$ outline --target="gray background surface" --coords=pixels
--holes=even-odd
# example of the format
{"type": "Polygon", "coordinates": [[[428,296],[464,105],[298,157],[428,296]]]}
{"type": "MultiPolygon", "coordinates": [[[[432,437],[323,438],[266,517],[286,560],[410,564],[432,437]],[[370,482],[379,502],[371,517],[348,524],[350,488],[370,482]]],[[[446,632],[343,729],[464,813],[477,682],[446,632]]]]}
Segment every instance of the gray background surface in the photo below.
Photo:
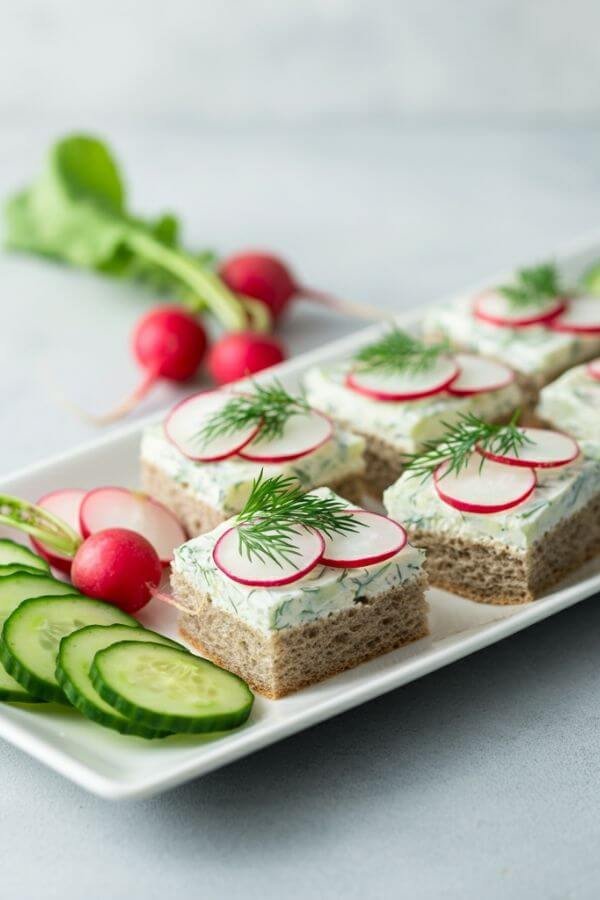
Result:
{"type": "MultiPolygon", "coordinates": [[[[171,206],[184,217],[189,243],[228,250],[247,245],[274,247],[288,255],[306,281],[394,309],[416,307],[514,262],[545,256],[552,247],[597,227],[600,196],[600,8],[594,2],[473,2],[259,2],[81,3],[4,1],[0,34],[0,194],[29,179],[52,136],[68,128],[90,127],[110,137],[128,171],[133,204],[144,213],[171,206]]],[[[3,898],[293,897],[594,898],[600,891],[598,802],[600,733],[600,611],[593,600],[455,665],[156,800],[114,805],[90,797],[6,744],[0,744],[0,827],[3,898]]],[[[130,288],[31,260],[0,257],[0,365],[5,387],[0,412],[0,469],[3,473],[74,445],[97,433],[65,413],[51,394],[51,379],[92,409],[108,407],[135,378],[124,337],[148,299],[130,288]]],[[[295,353],[358,327],[356,322],[328,317],[306,304],[296,307],[283,332],[295,353]]],[[[142,414],[171,402],[175,394],[163,387],[143,406],[142,414]]]]}

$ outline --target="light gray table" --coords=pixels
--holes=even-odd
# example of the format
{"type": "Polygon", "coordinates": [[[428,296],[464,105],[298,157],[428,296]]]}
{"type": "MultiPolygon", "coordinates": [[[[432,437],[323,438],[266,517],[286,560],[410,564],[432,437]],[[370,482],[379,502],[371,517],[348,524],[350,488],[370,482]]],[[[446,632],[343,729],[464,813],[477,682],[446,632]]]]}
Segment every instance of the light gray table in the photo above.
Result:
{"type": "MultiPolygon", "coordinates": [[[[89,796],[8,745],[0,743],[0,830],[3,897],[111,900],[172,896],[245,898],[313,897],[510,898],[593,898],[599,894],[600,610],[591,600],[471,658],[155,800],[114,806],[89,796]]],[[[114,133],[114,140],[126,161],[137,208],[148,213],[169,205],[184,215],[190,242],[212,244],[225,251],[247,244],[280,248],[308,281],[395,310],[421,304],[519,260],[531,259],[598,224],[600,201],[600,130],[392,130],[371,129],[180,135],[114,133]]],[[[147,300],[129,287],[26,259],[0,259],[3,322],[0,345],[4,401],[0,407],[0,466],[3,473],[89,438],[96,432],[65,413],[48,393],[48,373],[89,408],[107,408],[136,377],[126,348],[126,334],[147,300]]],[[[31,173],[50,136],[42,131],[4,134],[0,149],[0,191],[3,195],[31,173]]],[[[332,318],[304,303],[287,321],[283,335],[295,353],[358,327],[356,322],[332,318]]],[[[170,403],[176,394],[162,387],[140,412],[170,403]]]]}

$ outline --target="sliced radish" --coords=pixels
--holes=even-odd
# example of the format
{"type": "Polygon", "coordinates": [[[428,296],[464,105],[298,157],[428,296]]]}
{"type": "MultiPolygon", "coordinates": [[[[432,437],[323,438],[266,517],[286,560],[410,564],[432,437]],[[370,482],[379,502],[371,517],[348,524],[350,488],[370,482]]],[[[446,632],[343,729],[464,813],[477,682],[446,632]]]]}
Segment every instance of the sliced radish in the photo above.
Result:
{"type": "Polygon", "coordinates": [[[169,564],[174,549],[186,541],[186,533],[174,514],[159,502],[142,493],[118,487],[102,487],[86,493],[80,508],[80,523],[81,533],[85,537],[108,528],[125,528],[141,534],[153,545],[163,565],[169,564]]]}
{"type": "Polygon", "coordinates": [[[533,306],[527,312],[527,307],[521,308],[513,306],[508,298],[496,291],[490,291],[481,295],[475,300],[473,310],[476,318],[490,324],[502,327],[517,328],[545,324],[561,313],[566,308],[566,301],[561,297],[550,298],[542,304],[533,306]]]}
{"type": "Polygon", "coordinates": [[[516,507],[530,496],[536,485],[535,473],[533,469],[505,465],[489,460],[482,466],[482,458],[477,454],[473,454],[468,463],[459,473],[448,472],[449,461],[442,463],[434,474],[434,483],[438,494],[442,501],[459,510],[472,513],[491,514],[516,507]]]}
{"type": "Polygon", "coordinates": [[[240,550],[238,526],[229,529],[220,536],[213,549],[213,559],[218,568],[232,580],[244,585],[260,587],[273,587],[282,586],[300,579],[310,572],[320,562],[325,544],[323,537],[319,532],[298,527],[293,533],[294,546],[298,552],[292,557],[293,562],[282,561],[280,565],[268,557],[261,561],[255,554],[250,561],[240,550]]]}
{"type": "Polygon", "coordinates": [[[600,381],[600,358],[588,363],[587,372],[593,379],[600,381]]]}
{"type": "Polygon", "coordinates": [[[476,394],[498,390],[513,382],[516,374],[509,367],[490,359],[472,354],[459,353],[454,356],[460,368],[460,372],[447,389],[449,393],[455,396],[471,396],[476,394]]]}
{"type": "Polygon", "coordinates": [[[259,429],[259,425],[253,424],[233,433],[218,436],[203,442],[199,436],[202,429],[211,417],[218,412],[231,400],[232,394],[227,391],[208,391],[196,394],[182,401],[173,408],[165,423],[165,432],[169,440],[186,456],[195,461],[217,461],[230,457],[253,439],[259,429]]]}
{"type": "Polygon", "coordinates": [[[377,400],[386,401],[411,401],[434,395],[444,390],[459,375],[459,367],[453,358],[441,355],[429,369],[418,373],[390,373],[374,370],[370,371],[352,370],[346,375],[346,386],[357,392],[377,400]]]}
{"type": "Polygon", "coordinates": [[[325,548],[321,562],[328,566],[338,568],[356,568],[371,565],[385,560],[397,554],[405,545],[407,541],[406,531],[399,523],[383,515],[359,509],[347,510],[359,524],[357,531],[333,534],[331,538],[324,534],[325,548]]]}
{"type": "Polygon", "coordinates": [[[530,468],[554,468],[567,465],[576,459],[580,451],[577,442],[568,435],[557,431],[535,428],[522,428],[518,430],[528,438],[528,442],[519,448],[519,453],[497,453],[490,449],[478,447],[478,451],[486,458],[511,466],[530,468]]]}
{"type": "MultiPolygon", "coordinates": [[[[81,489],[63,489],[46,494],[36,502],[36,505],[59,517],[67,523],[75,532],[80,533],[80,506],[87,492],[81,489]]],[[[72,557],[67,557],[59,551],[53,548],[47,547],[41,542],[31,538],[32,545],[37,552],[48,561],[50,565],[63,572],[69,574],[71,569],[72,557]]]]}
{"type": "Polygon", "coordinates": [[[561,332],[579,334],[600,335],[600,298],[595,296],[582,296],[573,298],[569,303],[564,312],[550,323],[550,327],[554,330],[561,332]]]}
{"type": "Polygon", "coordinates": [[[333,431],[332,421],[326,415],[313,410],[292,415],[285,424],[281,435],[267,440],[261,440],[260,431],[253,441],[237,452],[239,456],[248,460],[267,463],[280,463],[301,457],[315,451],[331,438],[333,431]]]}

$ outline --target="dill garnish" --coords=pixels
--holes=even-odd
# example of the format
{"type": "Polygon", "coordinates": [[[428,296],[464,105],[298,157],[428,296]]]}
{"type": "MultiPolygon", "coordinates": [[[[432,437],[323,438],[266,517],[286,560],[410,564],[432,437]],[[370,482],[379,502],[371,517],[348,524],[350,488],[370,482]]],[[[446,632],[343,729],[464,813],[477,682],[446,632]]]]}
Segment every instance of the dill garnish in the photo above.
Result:
{"type": "Polygon", "coordinates": [[[538,306],[560,295],[562,290],[558,271],[555,265],[547,262],[536,267],[522,269],[517,272],[514,284],[501,286],[497,289],[500,294],[509,300],[510,304],[515,308],[527,306],[538,306]]]}
{"type": "Polygon", "coordinates": [[[429,370],[435,363],[442,353],[448,352],[449,348],[447,343],[426,344],[413,336],[394,327],[377,341],[360,349],[354,358],[357,370],[364,371],[382,370],[389,373],[404,372],[415,374],[429,370]]]}

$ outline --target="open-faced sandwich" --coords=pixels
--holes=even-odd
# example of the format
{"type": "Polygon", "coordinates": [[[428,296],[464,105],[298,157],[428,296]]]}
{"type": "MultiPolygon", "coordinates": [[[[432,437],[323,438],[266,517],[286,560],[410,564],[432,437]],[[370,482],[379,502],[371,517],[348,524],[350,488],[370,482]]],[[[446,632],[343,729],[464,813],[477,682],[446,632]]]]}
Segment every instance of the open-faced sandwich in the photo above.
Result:
{"type": "Polygon", "coordinates": [[[253,481],[260,474],[291,476],[305,491],[321,485],[330,487],[349,500],[360,501],[362,490],[364,440],[336,426],[329,417],[311,408],[302,396],[290,394],[278,381],[265,385],[257,384],[241,393],[228,389],[199,393],[183,401],[172,410],[162,425],[150,427],[144,433],[141,450],[142,485],[148,493],[172,509],[191,535],[197,535],[210,530],[242,509],[249,496],[253,481]]]}
{"type": "Polygon", "coordinates": [[[519,271],[512,283],[498,286],[474,296],[468,296],[431,310],[425,318],[424,330],[429,340],[448,339],[455,347],[476,352],[511,364],[520,374],[523,384],[533,398],[541,387],[572,366],[592,358],[600,353],[600,296],[582,294],[563,285],[555,265],[547,264],[519,271]]]}
{"type": "Polygon", "coordinates": [[[542,390],[536,412],[539,419],[550,426],[567,432],[577,439],[583,454],[593,459],[600,460],[600,357],[589,363],[572,368],[542,390]]]}
{"type": "Polygon", "coordinates": [[[470,415],[448,430],[444,438],[413,459],[402,477],[385,493],[384,502],[390,515],[403,521],[413,542],[427,551],[427,571],[430,583],[483,603],[512,604],[535,600],[548,588],[556,586],[565,575],[600,552],[600,462],[584,459],[575,440],[563,433],[535,428],[520,428],[513,422],[503,426],[491,425],[470,415]]]}
{"type": "Polygon", "coordinates": [[[312,405],[338,422],[339,426],[365,437],[365,485],[370,494],[380,500],[384,489],[398,479],[408,455],[418,452],[427,442],[442,436],[446,423],[452,424],[461,414],[472,413],[492,421],[507,421],[523,401],[523,396],[512,369],[502,363],[467,353],[452,354],[444,343],[427,346],[417,338],[393,327],[379,339],[365,346],[351,359],[309,370],[304,382],[308,400],[312,405]]]}
{"type": "Polygon", "coordinates": [[[209,658],[239,675],[258,691],[270,697],[280,697],[427,635],[427,606],[424,595],[423,552],[409,545],[403,525],[382,515],[351,506],[326,487],[303,494],[292,478],[281,476],[257,479],[242,512],[208,533],[192,539],[176,551],[172,569],[172,587],[176,605],[182,610],[180,625],[184,638],[209,658]]]}

